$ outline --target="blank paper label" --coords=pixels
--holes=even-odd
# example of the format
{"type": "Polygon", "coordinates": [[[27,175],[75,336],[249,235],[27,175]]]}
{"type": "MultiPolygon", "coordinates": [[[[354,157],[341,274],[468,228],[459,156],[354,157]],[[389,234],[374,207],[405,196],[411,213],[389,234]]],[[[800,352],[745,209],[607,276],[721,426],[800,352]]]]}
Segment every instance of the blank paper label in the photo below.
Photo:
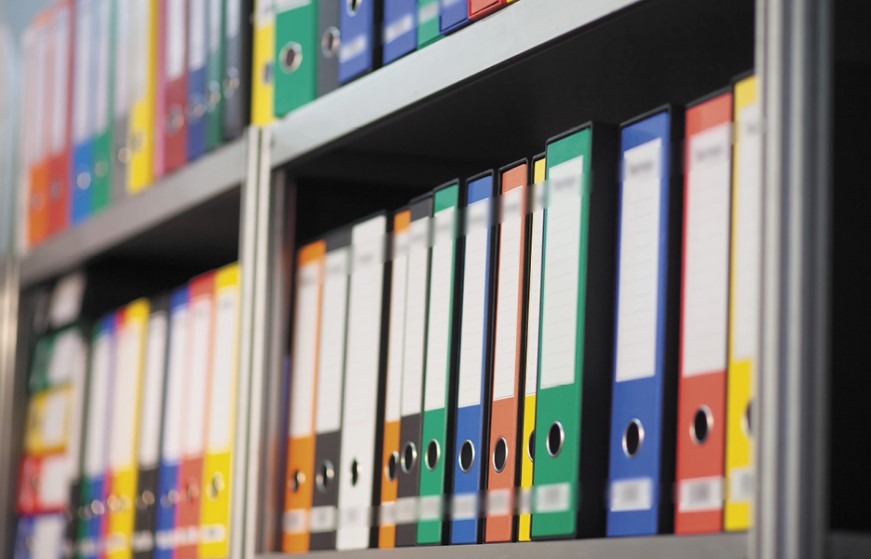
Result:
{"type": "Polygon", "coordinates": [[[166,52],[165,56],[166,66],[166,80],[171,81],[176,79],[183,73],[185,62],[185,5],[188,0],[166,0],[167,4],[166,23],[166,52]]]}
{"type": "Polygon", "coordinates": [[[653,497],[653,486],[651,478],[636,478],[612,482],[611,486],[610,509],[613,512],[639,511],[648,510],[652,507],[653,497]]]}
{"type": "Polygon", "coordinates": [[[132,59],[131,72],[133,76],[131,97],[135,102],[139,102],[145,96],[148,76],[148,64],[150,40],[148,32],[151,18],[150,3],[146,0],[133,0],[134,10],[134,18],[129,25],[129,31],[132,38],[132,59]]]}
{"type": "Polygon", "coordinates": [[[460,352],[458,406],[463,407],[481,404],[482,376],[484,372],[484,334],[487,300],[487,276],[489,244],[489,215],[490,199],[486,199],[467,206],[468,230],[466,238],[460,352]]]}
{"type": "Polygon", "coordinates": [[[170,352],[168,367],[165,408],[164,413],[164,428],[162,460],[169,463],[179,462],[181,453],[181,432],[183,427],[182,422],[184,415],[183,407],[185,400],[184,388],[189,371],[189,348],[190,314],[188,307],[184,306],[174,310],[171,317],[170,352]]]}
{"type": "Polygon", "coordinates": [[[66,524],[64,515],[47,515],[38,517],[34,521],[34,526],[32,538],[32,546],[29,557],[32,559],[57,559],[63,546],[63,540],[66,524]]]}
{"type": "Polygon", "coordinates": [[[139,462],[141,466],[148,467],[157,466],[159,458],[159,431],[163,393],[168,323],[165,311],[152,314],[149,318],[142,399],[142,410],[140,418],[140,435],[138,448],[139,462]]]}
{"type": "Polygon", "coordinates": [[[189,67],[192,72],[204,66],[206,57],[207,42],[206,41],[206,16],[205,11],[206,7],[205,0],[190,0],[189,12],[188,43],[189,50],[188,55],[189,67]]]}
{"type": "Polygon", "coordinates": [[[583,177],[583,157],[578,157],[553,167],[549,171],[549,179],[547,196],[549,204],[545,214],[546,243],[544,247],[543,292],[543,307],[541,317],[541,339],[540,388],[544,389],[574,383],[576,378],[576,360],[578,313],[578,297],[582,207],[581,188],[583,177]]]}
{"type": "Polygon", "coordinates": [[[624,155],[624,177],[621,208],[618,297],[616,378],[618,382],[654,376],[656,361],[656,337],[657,325],[661,218],[660,213],[662,191],[661,176],[661,161],[662,141],[657,139],[626,151],[624,155]]]}
{"type": "Polygon", "coordinates": [[[208,33],[208,43],[210,52],[215,52],[220,48],[221,36],[222,6],[222,0],[208,0],[208,16],[209,22],[208,33]]]}
{"type": "Polygon", "coordinates": [[[555,513],[568,511],[570,507],[572,486],[568,483],[558,483],[541,485],[535,488],[535,513],[555,513]]]}
{"type": "Polygon", "coordinates": [[[210,401],[209,400],[208,446],[209,452],[228,452],[232,446],[232,426],[235,419],[235,392],[237,365],[238,292],[236,286],[228,286],[218,291],[216,297],[217,309],[215,317],[214,349],[213,356],[210,401]]]}
{"type": "Polygon", "coordinates": [[[330,251],[326,256],[326,276],[323,292],[319,357],[319,369],[317,378],[316,433],[336,432],[341,426],[341,404],[345,349],[345,339],[347,315],[348,277],[350,251],[347,247],[330,251]]]}
{"type": "Polygon", "coordinates": [[[385,412],[385,421],[395,421],[400,419],[400,404],[402,384],[406,311],[407,278],[408,270],[408,247],[409,235],[407,231],[393,233],[393,255],[389,328],[387,382],[385,412]]]}
{"type": "Polygon", "coordinates": [[[723,371],[726,365],[726,353],[728,309],[730,188],[731,140],[731,123],[725,123],[693,136],[688,140],[689,152],[688,185],[685,203],[685,261],[684,265],[683,306],[682,374],[686,376],[723,371]]]}
{"type": "Polygon", "coordinates": [[[54,70],[53,77],[52,92],[53,96],[51,150],[51,154],[57,154],[65,148],[66,140],[66,133],[67,113],[66,106],[69,93],[69,65],[68,55],[70,44],[70,16],[69,9],[63,8],[56,12],[52,36],[55,42],[53,66],[54,70]]]}
{"type": "Polygon", "coordinates": [[[183,457],[194,457],[202,454],[204,446],[206,411],[206,405],[209,371],[209,355],[212,321],[213,303],[210,295],[197,297],[191,304],[192,319],[189,349],[191,353],[189,374],[184,396],[183,452],[183,457]]]}
{"type": "Polygon", "coordinates": [[[115,44],[111,46],[114,56],[113,66],[114,74],[113,94],[114,118],[119,119],[127,115],[132,97],[130,78],[130,68],[133,61],[133,54],[137,51],[136,42],[138,38],[130,23],[130,15],[127,10],[116,9],[114,13],[115,17],[115,32],[116,39],[115,44]]]}
{"type": "Polygon", "coordinates": [[[76,22],[75,72],[74,95],[75,102],[73,117],[73,131],[74,141],[78,143],[88,137],[93,119],[89,112],[91,94],[87,94],[93,85],[90,81],[91,77],[91,65],[93,61],[91,54],[91,46],[94,23],[93,3],[87,2],[80,2],[76,22]]]}
{"type": "Polygon", "coordinates": [[[532,187],[533,212],[531,218],[530,254],[528,300],[528,314],[525,395],[535,395],[537,390],[540,323],[540,310],[541,294],[544,209],[544,184],[537,184],[532,187]]]}
{"type": "Polygon", "coordinates": [[[140,322],[126,319],[118,335],[118,343],[116,356],[112,400],[113,406],[110,429],[111,433],[110,464],[113,470],[127,470],[135,465],[136,424],[138,408],[143,326],[140,322]]]}
{"type": "Polygon", "coordinates": [[[66,428],[69,418],[69,407],[71,392],[66,389],[59,389],[46,394],[43,406],[43,415],[41,419],[40,432],[43,446],[50,448],[65,445],[66,428]]]}
{"type": "Polygon", "coordinates": [[[69,495],[69,464],[65,455],[54,455],[43,459],[37,489],[40,506],[46,508],[54,508],[62,506],[66,503],[69,495]]]}
{"type": "Polygon", "coordinates": [[[430,218],[422,218],[412,222],[410,228],[409,253],[409,261],[405,329],[401,411],[402,417],[420,413],[422,405],[422,393],[424,373],[425,338],[427,314],[427,283],[429,267],[429,234],[430,218]]]}
{"type": "Polygon", "coordinates": [[[679,481],[678,511],[683,512],[715,511],[723,509],[723,479],[719,476],[686,480],[679,481]]]}
{"type": "Polygon", "coordinates": [[[92,477],[102,473],[105,466],[106,416],[109,406],[109,377],[111,369],[111,337],[107,334],[101,334],[95,339],[92,351],[92,365],[88,399],[89,407],[87,418],[86,451],[84,469],[86,475],[92,477]]]}
{"type": "MultiPolygon", "coordinates": [[[[95,90],[92,94],[96,96],[95,105],[96,109],[95,120],[95,130],[100,133],[107,128],[109,116],[109,95],[110,87],[109,80],[110,70],[109,66],[110,56],[110,48],[113,48],[118,55],[122,55],[122,50],[117,46],[124,42],[120,39],[116,39],[116,44],[110,46],[111,30],[111,0],[98,0],[99,8],[98,14],[99,20],[98,47],[96,59],[96,65],[94,86],[95,90]]],[[[120,104],[125,104],[122,100],[120,104]]]]}
{"type": "Polygon", "coordinates": [[[230,40],[234,39],[239,34],[241,21],[241,8],[242,0],[227,0],[226,5],[226,21],[225,25],[226,33],[226,38],[230,40]]]}
{"type": "Polygon", "coordinates": [[[754,358],[758,355],[760,308],[762,235],[762,140],[760,106],[755,104],[742,109],[738,118],[738,141],[736,145],[737,168],[735,206],[734,266],[733,315],[732,343],[733,359],[754,358]]]}
{"type": "Polygon", "coordinates": [[[449,361],[453,274],[455,220],[456,212],[455,208],[449,208],[436,213],[434,219],[435,238],[432,253],[432,259],[427,340],[424,407],[426,411],[436,410],[446,408],[446,383],[449,361]]]}
{"type": "Polygon", "coordinates": [[[521,208],[526,189],[515,188],[502,195],[503,219],[500,228],[500,237],[498,267],[497,305],[495,331],[493,398],[495,400],[513,397],[515,393],[515,376],[517,368],[517,355],[519,316],[520,269],[522,264],[522,230],[524,218],[521,208]]]}
{"type": "Polygon", "coordinates": [[[322,261],[314,261],[300,268],[297,281],[296,317],[294,323],[292,382],[289,432],[292,438],[311,434],[313,430],[313,413],[316,366],[318,331],[318,318],[320,299],[322,261]]]}

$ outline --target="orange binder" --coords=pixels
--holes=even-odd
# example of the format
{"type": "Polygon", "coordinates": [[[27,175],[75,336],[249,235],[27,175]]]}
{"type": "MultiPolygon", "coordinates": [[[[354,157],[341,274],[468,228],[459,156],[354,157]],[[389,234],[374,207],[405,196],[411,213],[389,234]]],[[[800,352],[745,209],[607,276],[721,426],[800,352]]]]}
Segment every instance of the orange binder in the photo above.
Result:
{"type": "Polygon", "coordinates": [[[52,15],[48,10],[39,14],[25,33],[23,39],[25,53],[26,73],[25,84],[22,98],[24,114],[33,115],[32,126],[22,126],[24,137],[24,155],[27,168],[27,244],[32,247],[44,240],[48,234],[48,223],[49,171],[46,144],[51,131],[51,120],[48,116],[49,101],[48,88],[49,69],[48,61],[49,53],[47,37],[52,15]]]}

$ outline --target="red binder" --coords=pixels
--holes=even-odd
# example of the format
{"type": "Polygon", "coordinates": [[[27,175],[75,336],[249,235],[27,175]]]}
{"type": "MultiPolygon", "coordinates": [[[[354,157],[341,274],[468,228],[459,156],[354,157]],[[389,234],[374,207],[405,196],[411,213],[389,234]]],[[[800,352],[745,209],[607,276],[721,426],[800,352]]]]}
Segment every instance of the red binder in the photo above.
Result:
{"type": "Polygon", "coordinates": [[[50,133],[47,139],[49,148],[48,167],[48,187],[47,232],[49,236],[59,233],[68,227],[70,219],[70,160],[72,97],[70,85],[73,65],[74,40],[73,9],[72,0],[61,0],[51,8],[52,15],[46,40],[50,42],[47,60],[47,88],[49,100],[48,122],[50,133]]]}
{"type": "Polygon", "coordinates": [[[723,522],[725,434],[725,403],[727,355],[731,178],[731,156],[732,93],[721,92],[693,104],[686,110],[685,173],[682,286],[681,291],[680,373],[678,403],[675,533],[720,532],[723,522]]]}
{"type": "Polygon", "coordinates": [[[209,402],[212,347],[214,334],[215,296],[215,272],[209,272],[191,280],[190,286],[190,326],[188,350],[190,354],[190,364],[185,387],[185,411],[182,435],[182,452],[179,470],[179,490],[180,500],[177,511],[176,538],[176,559],[198,559],[198,554],[202,477],[209,402]]]}
{"type": "Polygon", "coordinates": [[[163,45],[164,61],[160,70],[163,74],[164,82],[163,96],[164,114],[160,128],[162,131],[164,172],[169,173],[185,164],[187,151],[186,109],[188,92],[187,77],[187,0],[162,0],[163,14],[163,45]]]}
{"type": "Polygon", "coordinates": [[[468,0],[468,11],[470,19],[480,19],[502,8],[508,4],[510,0],[468,0]]]}

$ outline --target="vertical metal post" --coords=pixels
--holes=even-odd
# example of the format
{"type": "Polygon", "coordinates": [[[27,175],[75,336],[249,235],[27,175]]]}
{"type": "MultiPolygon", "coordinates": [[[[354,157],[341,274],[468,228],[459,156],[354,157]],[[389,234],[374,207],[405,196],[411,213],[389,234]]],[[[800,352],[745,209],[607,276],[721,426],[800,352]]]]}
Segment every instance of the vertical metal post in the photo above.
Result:
{"type": "Polygon", "coordinates": [[[18,318],[18,304],[19,292],[17,259],[11,255],[4,257],[0,254],[0,427],[0,449],[3,449],[4,456],[0,461],[0,554],[11,552],[14,535],[14,489],[16,472],[12,449],[14,448],[15,402],[16,351],[18,318]]]}
{"type": "Polygon", "coordinates": [[[760,559],[778,558],[801,559],[824,556],[827,527],[827,451],[829,342],[830,208],[832,189],[831,158],[831,90],[832,86],[831,3],[824,0],[759,0],[758,11],[757,64],[762,80],[762,99],[765,118],[765,199],[762,367],[757,386],[759,390],[757,455],[756,531],[752,539],[752,555],[760,559]]]}

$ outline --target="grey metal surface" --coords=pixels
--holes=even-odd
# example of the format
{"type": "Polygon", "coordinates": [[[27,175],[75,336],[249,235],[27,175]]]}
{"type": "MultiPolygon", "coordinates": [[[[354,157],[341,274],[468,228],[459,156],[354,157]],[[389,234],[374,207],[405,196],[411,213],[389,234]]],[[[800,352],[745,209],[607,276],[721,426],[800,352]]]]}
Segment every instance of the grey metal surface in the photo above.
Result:
{"type": "Polygon", "coordinates": [[[319,552],[301,555],[265,554],[257,555],[256,559],[286,559],[292,557],[319,559],[465,559],[471,557],[478,559],[526,559],[533,555],[537,559],[697,559],[745,559],[747,555],[746,534],[716,534],[699,536],[661,536],[638,538],[623,538],[499,544],[485,544],[474,546],[444,546],[333,552],[319,552]]]}
{"type": "Polygon", "coordinates": [[[246,177],[245,138],[240,138],[189,164],[177,172],[159,181],[139,195],[121,200],[104,212],[94,216],[86,222],[35,248],[21,260],[21,284],[26,287],[68,271],[86,262],[90,259],[196,206],[238,187],[246,177]]]}
{"type": "MultiPolygon", "coordinates": [[[[18,304],[19,294],[17,280],[17,264],[13,257],[0,255],[0,425],[4,426],[0,431],[0,449],[7,453],[14,447],[13,434],[11,427],[14,423],[16,398],[15,393],[16,345],[18,318],[18,304]]],[[[15,463],[7,457],[0,461],[0,553],[5,553],[11,548],[13,536],[13,519],[9,516],[13,513],[14,491],[15,463]]]]}
{"type": "Polygon", "coordinates": [[[642,0],[536,0],[532,2],[520,2],[452,35],[449,40],[440,41],[378,70],[295,111],[271,126],[273,138],[271,153],[273,167],[281,165],[320,148],[359,129],[503,64],[524,53],[642,0]]]}

